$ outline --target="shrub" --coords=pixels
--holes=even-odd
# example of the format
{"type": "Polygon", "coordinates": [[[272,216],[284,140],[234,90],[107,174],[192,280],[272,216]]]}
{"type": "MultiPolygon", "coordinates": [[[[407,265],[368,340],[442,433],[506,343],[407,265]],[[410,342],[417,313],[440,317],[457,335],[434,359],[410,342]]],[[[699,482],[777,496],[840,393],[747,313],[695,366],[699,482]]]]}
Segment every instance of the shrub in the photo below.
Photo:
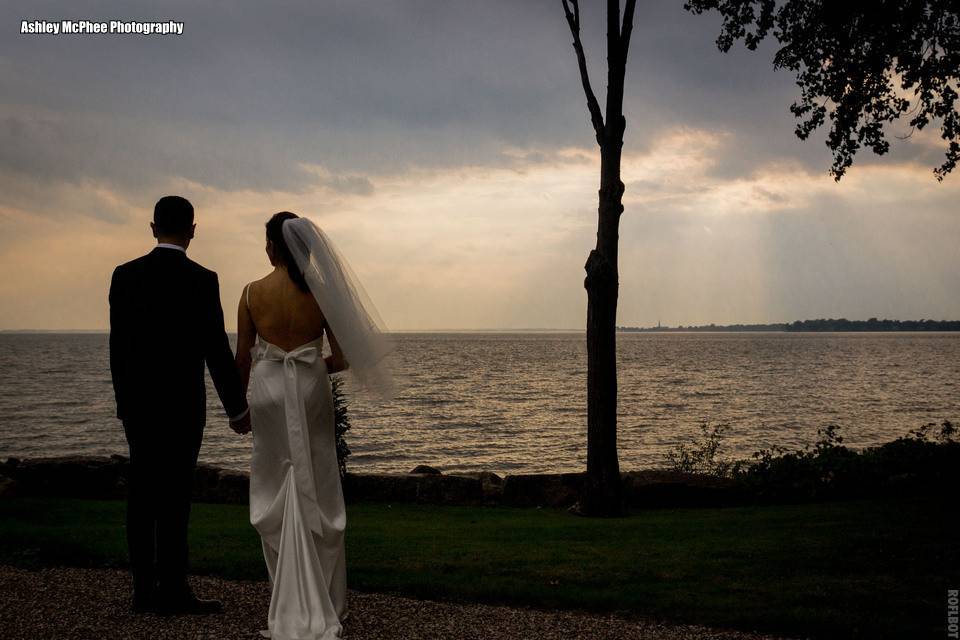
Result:
{"type": "Polygon", "coordinates": [[[753,461],[737,465],[732,477],[758,497],[790,500],[819,498],[840,495],[862,485],[865,470],[860,455],[842,444],[843,440],[836,425],[831,425],[817,430],[817,439],[811,448],[810,444],[800,450],[788,451],[780,447],[760,450],[753,454],[753,461]]]}
{"type": "Polygon", "coordinates": [[[720,457],[720,452],[723,447],[723,440],[729,427],[725,424],[719,424],[711,427],[705,422],[700,425],[701,437],[689,446],[682,442],[666,454],[667,459],[671,466],[672,470],[687,473],[694,473],[726,477],[730,474],[732,463],[720,457]]]}
{"type": "Polygon", "coordinates": [[[890,442],[860,450],[847,448],[836,424],[817,430],[817,441],[793,452],[778,446],[753,452],[751,460],[727,461],[718,459],[726,429],[725,424],[709,429],[706,424],[701,425],[702,437],[692,445],[681,443],[666,456],[674,470],[732,478],[747,494],[760,501],[798,501],[866,496],[897,492],[915,493],[919,491],[934,492],[945,491],[956,485],[960,471],[960,442],[956,441],[957,429],[949,420],[938,423],[930,423],[890,442]]]}

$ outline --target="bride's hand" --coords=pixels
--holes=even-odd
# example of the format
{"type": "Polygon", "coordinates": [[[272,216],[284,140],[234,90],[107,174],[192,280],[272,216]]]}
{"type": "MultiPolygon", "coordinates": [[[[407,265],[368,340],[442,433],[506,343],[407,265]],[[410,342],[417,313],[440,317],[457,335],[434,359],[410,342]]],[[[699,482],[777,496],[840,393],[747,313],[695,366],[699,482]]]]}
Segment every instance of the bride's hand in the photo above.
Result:
{"type": "Polygon", "coordinates": [[[230,426],[237,434],[242,435],[249,433],[252,429],[252,425],[249,412],[240,419],[235,422],[231,421],[230,426]]]}

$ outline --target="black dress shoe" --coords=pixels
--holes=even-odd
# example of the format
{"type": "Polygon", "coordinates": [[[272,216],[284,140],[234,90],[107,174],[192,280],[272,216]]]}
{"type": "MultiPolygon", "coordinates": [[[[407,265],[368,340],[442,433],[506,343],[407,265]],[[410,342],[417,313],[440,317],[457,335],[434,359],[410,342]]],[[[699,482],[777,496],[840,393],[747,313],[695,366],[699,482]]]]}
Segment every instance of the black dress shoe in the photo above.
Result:
{"type": "Polygon", "coordinates": [[[140,594],[142,593],[135,593],[133,599],[131,607],[132,612],[139,614],[152,613],[156,612],[157,606],[156,597],[154,593],[140,594]]]}
{"type": "Polygon", "coordinates": [[[156,612],[166,615],[175,615],[182,614],[203,615],[218,614],[223,612],[223,606],[221,602],[217,600],[210,600],[200,599],[188,592],[171,596],[167,595],[160,598],[157,604],[156,612]]]}

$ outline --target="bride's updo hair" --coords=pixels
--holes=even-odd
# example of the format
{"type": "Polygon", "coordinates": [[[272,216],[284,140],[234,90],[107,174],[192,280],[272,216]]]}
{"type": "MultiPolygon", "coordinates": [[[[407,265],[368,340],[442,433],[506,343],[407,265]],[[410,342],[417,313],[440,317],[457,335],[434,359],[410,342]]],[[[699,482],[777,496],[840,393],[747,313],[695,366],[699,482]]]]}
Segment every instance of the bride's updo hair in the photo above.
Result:
{"type": "Polygon", "coordinates": [[[297,265],[284,238],[282,231],[282,224],[288,220],[299,218],[295,213],[284,211],[273,215],[266,223],[266,237],[272,243],[275,261],[283,265],[291,279],[299,289],[305,292],[309,292],[309,288],[302,272],[297,265]]]}

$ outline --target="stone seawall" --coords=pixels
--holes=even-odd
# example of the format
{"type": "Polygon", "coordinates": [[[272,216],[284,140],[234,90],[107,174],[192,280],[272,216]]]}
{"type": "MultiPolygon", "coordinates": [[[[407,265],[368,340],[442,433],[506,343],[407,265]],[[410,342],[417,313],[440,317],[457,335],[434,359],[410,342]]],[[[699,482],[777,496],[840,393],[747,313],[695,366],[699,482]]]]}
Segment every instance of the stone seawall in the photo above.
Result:
{"type": "MultiPolygon", "coordinates": [[[[510,475],[502,477],[490,472],[446,474],[427,466],[420,466],[406,474],[347,474],[343,483],[346,501],[407,502],[458,505],[496,505],[530,507],[570,507],[576,502],[583,480],[583,473],[510,475]]],[[[126,497],[128,462],[126,457],[115,455],[108,457],[75,457],[24,459],[11,458],[0,464],[0,496],[31,496],[115,499],[126,497]]],[[[713,506],[741,503],[744,499],[731,483],[713,477],[662,470],[623,472],[625,502],[632,507],[713,506]]],[[[247,474],[204,465],[199,465],[195,476],[194,499],[199,502],[247,504],[249,491],[249,479],[247,474]]]]}

